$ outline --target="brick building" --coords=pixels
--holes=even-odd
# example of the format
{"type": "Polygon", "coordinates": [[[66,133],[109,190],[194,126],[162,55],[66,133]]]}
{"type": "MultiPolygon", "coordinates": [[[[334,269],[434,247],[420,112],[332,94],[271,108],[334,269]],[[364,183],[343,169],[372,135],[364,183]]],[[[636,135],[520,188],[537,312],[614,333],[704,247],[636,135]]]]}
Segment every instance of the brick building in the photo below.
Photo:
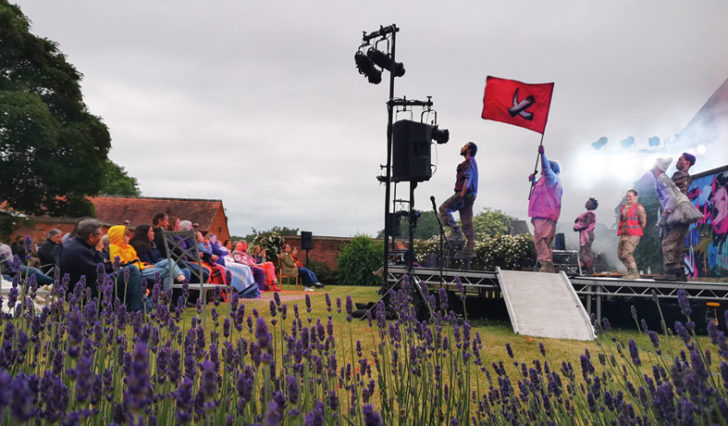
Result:
{"type": "MultiPolygon", "coordinates": [[[[104,232],[111,226],[123,224],[127,221],[133,226],[141,224],[151,224],[152,218],[155,213],[162,212],[199,224],[199,229],[204,232],[216,233],[221,240],[229,239],[230,235],[222,201],[215,200],[173,198],[109,196],[100,196],[89,198],[95,207],[96,217],[104,226],[104,232]]],[[[15,229],[10,236],[10,242],[17,235],[29,235],[38,245],[44,241],[50,229],[57,228],[64,232],[70,232],[78,218],[37,216],[28,216],[28,224],[15,229]]]]}

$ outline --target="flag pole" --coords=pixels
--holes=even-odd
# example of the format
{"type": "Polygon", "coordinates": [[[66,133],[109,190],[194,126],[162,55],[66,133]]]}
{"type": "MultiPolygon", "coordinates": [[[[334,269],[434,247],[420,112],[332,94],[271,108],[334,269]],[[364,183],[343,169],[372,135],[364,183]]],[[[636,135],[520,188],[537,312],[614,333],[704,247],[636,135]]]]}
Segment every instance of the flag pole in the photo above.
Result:
{"type": "Polygon", "coordinates": [[[544,133],[542,133],[541,139],[540,141],[539,148],[536,160],[534,167],[534,178],[531,182],[531,186],[530,186],[528,199],[529,201],[534,187],[536,179],[535,176],[538,170],[538,165],[540,158],[541,154],[540,150],[541,146],[542,148],[545,129],[544,127],[544,133]]]}

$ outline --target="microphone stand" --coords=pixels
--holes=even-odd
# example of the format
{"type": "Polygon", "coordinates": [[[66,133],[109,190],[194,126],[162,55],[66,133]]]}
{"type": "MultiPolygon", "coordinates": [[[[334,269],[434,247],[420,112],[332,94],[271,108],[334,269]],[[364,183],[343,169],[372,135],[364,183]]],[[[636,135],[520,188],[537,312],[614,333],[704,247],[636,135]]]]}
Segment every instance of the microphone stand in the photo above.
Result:
{"type": "Polygon", "coordinates": [[[435,216],[436,217],[440,233],[439,238],[438,252],[440,285],[442,287],[444,283],[443,278],[443,265],[444,261],[443,250],[444,244],[448,244],[448,253],[450,249],[449,245],[445,236],[444,230],[438,212],[434,196],[431,196],[430,198],[435,216]]]}

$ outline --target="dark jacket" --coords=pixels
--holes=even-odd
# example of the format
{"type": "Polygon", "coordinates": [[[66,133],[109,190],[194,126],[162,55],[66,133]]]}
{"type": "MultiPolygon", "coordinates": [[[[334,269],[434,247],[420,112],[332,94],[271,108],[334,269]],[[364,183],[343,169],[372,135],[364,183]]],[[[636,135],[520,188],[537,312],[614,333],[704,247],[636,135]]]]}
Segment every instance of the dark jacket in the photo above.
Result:
{"type": "Polygon", "coordinates": [[[51,265],[56,263],[56,252],[59,245],[55,243],[48,238],[38,249],[38,255],[41,265],[51,265]]]}
{"type": "Polygon", "coordinates": [[[90,288],[93,297],[97,297],[97,271],[98,265],[104,263],[104,258],[102,253],[97,251],[87,243],[75,237],[73,237],[64,242],[60,259],[61,275],[70,274],[69,290],[72,290],[83,274],[86,278],[86,284],[90,288]]]}

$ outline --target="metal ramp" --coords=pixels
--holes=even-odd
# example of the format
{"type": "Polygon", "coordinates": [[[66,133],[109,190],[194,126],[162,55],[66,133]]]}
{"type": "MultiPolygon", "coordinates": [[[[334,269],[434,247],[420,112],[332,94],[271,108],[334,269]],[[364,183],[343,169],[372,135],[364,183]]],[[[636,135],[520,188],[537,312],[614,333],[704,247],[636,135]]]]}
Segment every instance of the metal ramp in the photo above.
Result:
{"type": "Polygon", "coordinates": [[[511,321],[514,333],[518,334],[542,337],[581,340],[594,340],[596,337],[588,315],[564,271],[558,274],[521,271],[508,271],[497,268],[496,272],[511,321]]]}

